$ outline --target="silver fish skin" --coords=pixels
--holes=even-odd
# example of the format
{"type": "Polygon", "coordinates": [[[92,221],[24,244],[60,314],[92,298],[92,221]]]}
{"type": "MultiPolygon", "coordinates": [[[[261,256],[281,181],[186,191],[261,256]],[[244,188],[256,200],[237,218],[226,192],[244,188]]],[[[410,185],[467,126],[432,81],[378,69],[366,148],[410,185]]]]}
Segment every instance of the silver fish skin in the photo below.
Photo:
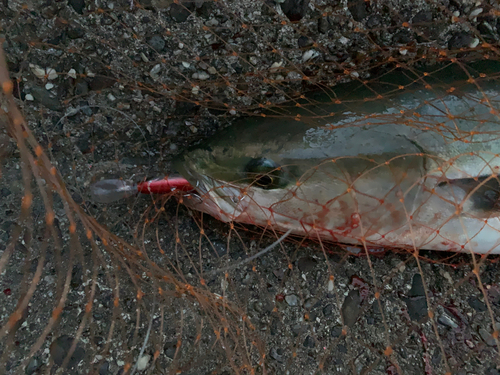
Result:
{"type": "Polygon", "coordinates": [[[291,229],[292,233],[326,241],[379,247],[439,250],[481,253],[500,253],[500,186],[497,175],[500,170],[500,85],[484,82],[452,90],[412,90],[378,100],[352,101],[340,105],[323,104],[312,111],[335,114],[322,118],[311,118],[309,110],[302,110],[287,117],[245,119],[219,133],[205,144],[184,154],[175,164],[178,171],[196,187],[197,193],[183,200],[191,207],[226,222],[241,222],[265,227],[284,232],[291,229]]]}

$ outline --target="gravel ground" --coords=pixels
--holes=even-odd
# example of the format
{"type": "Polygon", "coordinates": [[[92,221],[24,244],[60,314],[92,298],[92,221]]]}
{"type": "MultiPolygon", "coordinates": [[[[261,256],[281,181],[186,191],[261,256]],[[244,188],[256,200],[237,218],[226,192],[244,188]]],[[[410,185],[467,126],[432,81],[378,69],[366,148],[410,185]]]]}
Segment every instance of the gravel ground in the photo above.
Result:
{"type": "Polygon", "coordinates": [[[42,269],[41,280],[16,331],[0,344],[0,373],[56,373],[76,336],[78,340],[64,373],[121,374],[125,372],[203,374],[256,373],[283,374],[499,374],[500,350],[492,333],[500,308],[500,280],[495,259],[483,261],[479,279],[472,273],[471,256],[422,252],[420,261],[402,251],[367,257],[350,256],[340,247],[293,240],[251,264],[223,274],[209,274],[271,244],[277,235],[254,228],[231,227],[188,211],[171,199],[153,202],[150,197],[133,198],[106,206],[90,202],[87,187],[97,179],[121,177],[136,180],[171,173],[171,158],[242,116],[266,110],[277,114],[303,93],[317,88],[330,93],[328,87],[354,79],[371,79],[397,67],[411,75],[411,64],[429,65],[457,58],[464,65],[486,53],[460,50],[485,45],[493,61],[500,31],[499,6],[493,1],[325,1],[289,0],[188,1],[148,0],[136,2],[71,0],[67,2],[34,0],[28,3],[6,0],[0,3],[0,18],[9,68],[18,83],[14,93],[32,130],[58,169],[75,201],[102,225],[148,254],[149,260],[129,251],[128,263],[107,248],[101,235],[93,249],[82,230],[76,259],[70,258],[77,246],[70,240],[63,200],[54,196],[55,227],[63,246],[44,240],[44,206],[38,194],[34,199],[31,221],[17,219],[23,189],[21,157],[13,142],[3,147],[3,168],[0,183],[0,251],[4,249],[12,232],[21,227],[22,238],[1,277],[0,323],[6,322],[38,269],[42,269]],[[66,270],[71,270],[69,292],[57,327],[53,327],[30,359],[29,351],[42,334],[60,297],[66,270]],[[84,312],[89,298],[94,301],[90,312],[84,312]],[[432,306],[433,319],[428,318],[427,307],[432,306]],[[160,277],[176,277],[175,283],[160,277]]]}

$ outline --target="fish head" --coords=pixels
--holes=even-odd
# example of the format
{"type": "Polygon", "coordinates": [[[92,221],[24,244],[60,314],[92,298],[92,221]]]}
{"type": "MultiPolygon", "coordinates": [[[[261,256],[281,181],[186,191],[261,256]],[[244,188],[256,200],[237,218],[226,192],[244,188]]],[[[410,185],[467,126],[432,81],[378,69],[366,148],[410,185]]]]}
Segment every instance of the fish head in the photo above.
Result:
{"type": "Polygon", "coordinates": [[[197,192],[183,200],[189,207],[207,213],[216,218],[225,222],[234,221],[257,225],[267,225],[273,205],[283,200],[289,188],[297,183],[295,176],[302,174],[300,166],[291,164],[283,165],[283,161],[279,154],[280,145],[291,141],[286,134],[272,136],[269,132],[259,133],[259,127],[246,126],[244,135],[239,136],[236,129],[229,129],[221,133],[207,143],[187,152],[175,162],[175,167],[192,185],[197,192]]]}

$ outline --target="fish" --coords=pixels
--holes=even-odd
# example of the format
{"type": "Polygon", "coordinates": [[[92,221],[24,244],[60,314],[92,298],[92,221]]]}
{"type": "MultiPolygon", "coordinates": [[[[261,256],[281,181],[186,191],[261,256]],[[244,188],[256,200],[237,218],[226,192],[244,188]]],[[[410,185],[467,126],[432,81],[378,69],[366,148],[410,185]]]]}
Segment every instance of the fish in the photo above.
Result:
{"type": "Polygon", "coordinates": [[[382,95],[372,92],[361,100],[348,100],[336,104],[335,100],[315,101],[313,109],[303,106],[285,116],[243,118],[200,145],[186,152],[174,162],[175,167],[196,190],[183,200],[188,207],[208,214],[222,221],[255,225],[323,241],[372,247],[437,250],[489,254],[500,253],[500,106],[500,85],[494,82],[470,80],[468,83],[407,89],[382,95]],[[311,113],[328,115],[311,117],[311,113]]]}

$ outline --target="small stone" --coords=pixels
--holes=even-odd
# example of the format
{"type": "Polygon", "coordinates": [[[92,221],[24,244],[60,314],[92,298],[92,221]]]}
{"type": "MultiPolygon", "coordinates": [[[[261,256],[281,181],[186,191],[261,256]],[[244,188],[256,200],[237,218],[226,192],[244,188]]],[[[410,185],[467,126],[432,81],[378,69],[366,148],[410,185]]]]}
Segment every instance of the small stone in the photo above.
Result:
{"type": "Polygon", "coordinates": [[[324,309],[322,310],[325,317],[329,317],[333,315],[333,306],[332,304],[328,304],[322,308],[324,309]]]}
{"type": "Polygon", "coordinates": [[[293,22],[301,20],[305,15],[309,7],[309,0],[285,0],[280,2],[281,9],[288,19],[293,22]]]}
{"type": "Polygon", "coordinates": [[[36,373],[40,368],[42,364],[42,362],[39,357],[32,357],[25,369],[25,374],[28,375],[32,375],[36,373]]]}
{"type": "Polygon", "coordinates": [[[48,83],[45,85],[45,89],[47,90],[51,90],[54,86],[52,83],[48,83]]]}
{"type": "Polygon", "coordinates": [[[469,34],[465,32],[460,32],[458,33],[457,33],[451,37],[448,43],[448,49],[452,50],[457,49],[465,48],[469,46],[473,41],[474,38],[469,34]]]}
{"type": "Polygon", "coordinates": [[[301,272],[308,272],[312,270],[316,267],[317,263],[317,259],[307,256],[299,259],[297,263],[298,267],[301,272]]]}
{"type": "Polygon", "coordinates": [[[438,323],[439,323],[449,328],[453,329],[458,328],[458,324],[455,322],[453,318],[446,314],[443,314],[438,317],[438,323]]]}
{"type": "Polygon", "coordinates": [[[345,299],[341,309],[341,313],[343,318],[343,321],[346,326],[351,327],[355,324],[359,316],[361,309],[361,298],[360,294],[358,290],[351,290],[345,299]]]}
{"type": "Polygon", "coordinates": [[[149,361],[151,357],[150,355],[143,355],[137,362],[137,369],[138,371],[142,371],[146,369],[148,365],[149,361]]]}
{"type": "Polygon", "coordinates": [[[160,36],[158,35],[154,35],[148,40],[148,44],[155,50],[158,52],[162,52],[164,50],[166,43],[164,39],[160,36]]]}
{"type": "MultiPolygon", "coordinates": [[[[52,359],[57,366],[61,366],[64,362],[73,344],[74,338],[66,335],[62,335],[53,341],[50,347],[50,354],[52,359]]],[[[67,368],[73,368],[77,366],[83,359],[85,355],[85,351],[79,342],[74,351],[68,361],[67,368]]]]}
{"type": "Polygon", "coordinates": [[[203,71],[199,71],[201,72],[194,73],[192,76],[193,79],[206,80],[210,78],[209,74],[203,71]]]}
{"type": "Polygon", "coordinates": [[[475,9],[471,12],[469,16],[472,18],[476,17],[477,16],[483,12],[483,8],[477,8],[475,9]]]}
{"type": "Polygon", "coordinates": [[[26,93],[25,100],[29,101],[33,101],[34,99],[34,98],[31,94],[27,94],[26,93]]]}
{"type": "Polygon", "coordinates": [[[37,65],[31,64],[29,66],[32,72],[37,78],[41,79],[45,79],[45,75],[46,73],[45,69],[42,68],[37,65]]]}
{"type": "Polygon", "coordinates": [[[31,93],[34,99],[41,104],[49,109],[54,110],[56,111],[61,109],[62,108],[61,104],[58,99],[52,97],[50,93],[44,88],[40,87],[33,87],[31,91],[31,93]]]}
{"type": "Polygon", "coordinates": [[[302,62],[306,62],[318,56],[319,56],[319,52],[315,50],[309,50],[305,52],[304,53],[302,57],[302,62]]]}
{"type": "Polygon", "coordinates": [[[319,300],[315,297],[310,297],[312,298],[308,298],[304,303],[303,307],[308,310],[309,310],[314,307],[319,300]]]}
{"type": "Polygon", "coordinates": [[[161,71],[161,64],[156,64],[150,71],[149,73],[152,79],[156,81],[159,77],[158,73],[161,71]]]}
{"type": "Polygon", "coordinates": [[[68,29],[67,34],[70,39],[78,39],[83,37],[84,35],[85,37],[85,31],[83,28],[77,27],[72,28],[68,29]]]}
{"type": "Polygon", "coordinates": [[[270,354],[271,358],[272,358],[281,363],[282,361],[283,363],[283,350],[281,349],[277,349],[273,347],[270,350],[270,354]]]}
{"type": "Polygon", "coordinates": [[[313,43],[311,39],[308,37],[303,35],[298,38],[298,46],[299,48],[303,48],[311,46],[313,43]]]}
{"type": "Polygon", "coordinates": [[[333,338],[337,338],[341,336],[343,331],[342,327],[340,326],[334,326],[331,331],[331,335],[333,338]]]}
{"type": "Polygon", "coordinates": [[[49,80],[53,80],[57,78],[58,76],[58,74],[56,70],[52,68],[48,68],[46,69],[47,79],[49,80]]]}
{"type": "Polygon", "coordinates": [[[76,13],[81,14],[83,14],[83,11],[85,7],[85,0],[68,0],[68,5],[72,7],[76,13]]]}
{"type": "Polygon", "coordinates": [[[427,23],[432,21],[432,12],[427,10],[422,10],[415,15],[412,20],[412,24],[414,24],[427,23]]]}
{"type": "Polygon", "coordinates": [[[487,310],[487,307],[485,303],[481,301],[476,297],[474,296],[469,296],[467,300],[468,304],[476,311],[479,312],[483,312],[487,310]]]}
{"type": "Polygon", "coordinates": [[[89,87],[88,83],[84,80],[80,80],[76,83],[75,88],[75,94],[78,95],[86,95],[89,91],[89,87]]]}
{"type": "Polygon", "coordinates": [[[368,3],[363,0],[350,0],[347,4],[349,11],[351,14],[354,20],[359,22],[363,20],[368,14],[367,9],[367,4],[368,3]]]}
{"type": "Polygon", "coordinates": [[[413,278],[412,279],[412,286],[409,292],[408,296],[411,297],[418,297],[425,296],[425,292],[421,274],[414,274],[413,278]]]}
{"type": "Polygon", "coordinates": [[[304,347],[309,348],[314,348],[315,346],[315,342],[314,338],[308,335],[305,340],[303,344],[304,347]]]}
{"type": "Polygon", "coordinates": [[[175,22],[180,23],[185,22],[190,15],[191,15],[191,11],[183,4],[177,3],[175,3],[171,5],[170,10],[169,9],[170,16],[175,22]]]}
{"type": "Polygon", "coordinates": [[[298,304],[298,299],[296,295],[290,294],[292,295],[287,295],[285,298],[285,300],[289,306],[297,306],[298,304]]]}
{"type": "Polygon", "coordinates": [[[496,341],[492,334],[491,334],[486,330],[484,328],[480,328],[478,331],[478,332],[482,339],[487,345],[492,347],[495,346],[496,346],[496,341]]]}

